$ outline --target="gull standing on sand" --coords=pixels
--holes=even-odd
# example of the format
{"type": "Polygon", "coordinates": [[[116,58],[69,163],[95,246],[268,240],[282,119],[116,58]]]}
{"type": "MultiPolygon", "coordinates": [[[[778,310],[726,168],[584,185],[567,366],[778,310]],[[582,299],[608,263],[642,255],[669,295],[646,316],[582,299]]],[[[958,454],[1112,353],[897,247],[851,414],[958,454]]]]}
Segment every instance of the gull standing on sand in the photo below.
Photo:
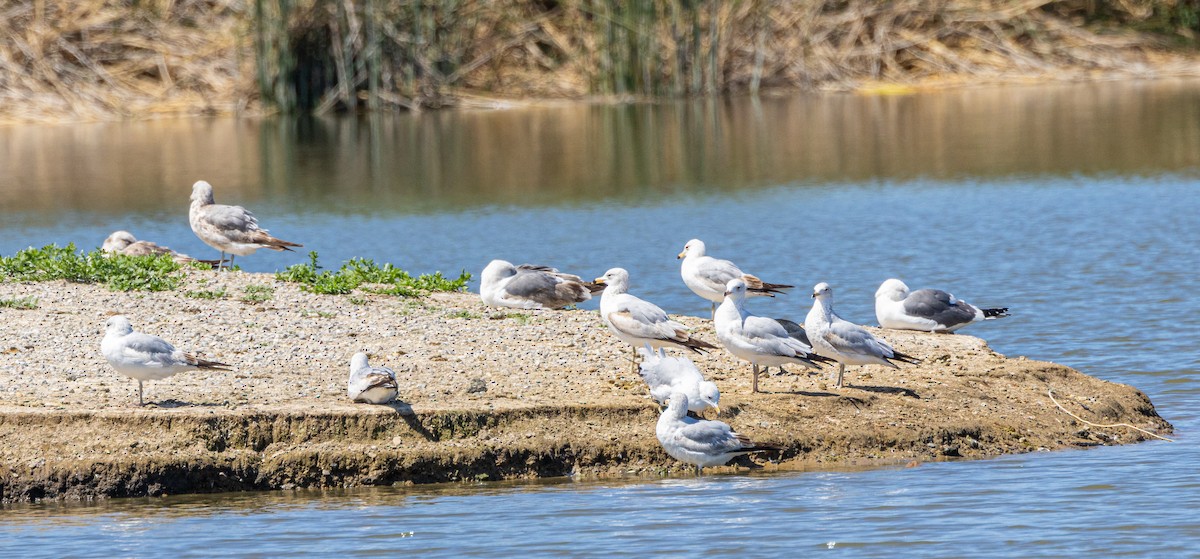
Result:
{"type": "Polygon", "coordinates": [[[910,292],[908,286],[899,279],[892,278],[883,282],[875,293],[875,304],[876,316],[882,328],[948,333],[975,322],[1008,316],[1008,308],[980,308],[958,299],[948,292],[935,289],[921,289],[910,292]]]}
{"type": "Polygon", "coordinates": [[[257,218],[249,211],[240,206],[231,206],[214,203],[213,187],[205,181],[197,181],[193,186],[189,216],[190,225],[193,231],[202,241],[221,252],[221,258],[224,262],[225,253],[230,253],[229,262],[232,268],[234,255],[247,256],[262,248],[278,251],[291,251],[290,247],[302,247],[303,245],[282,240],[269,235],[267,230],[259,227],[257,218]]]}
{"type": "Polygon", "coordinates": [[[661,349],[655,351],[648,344],[637,350],[643,357],[639,373],[648,386],[651,397],[661,404],[666,404],[673,393],[684,393],[688,398],[687,412],[699,414],[710,408],[715,409],[718,417],[720,413],[719,403],[720,393],[715,383],[705,380],[702,374],[692,361],[686,357],[671,357],[666,355],[665,350],[661,349]]]}
{"type": "Polygon", "coordinates": [[[628,293],[628,272],[621,268],[612,268],[594,282],[606,286],[601,296],[600,315],[609,329],[616,337],[632,346],[634,353],[634,372],[636,372],[636,348],[649,344],[652,348],[672,347],[686,348],[699,353],[717,347],[690,336],[687,329],[683,324],[670,320],[666,312],[657,306],[628,293]]]}
{"type": "Polygon", "coordinates": [[[687,396],[681,392],[669,396],[669,403],[666,410],[662,412],[656,426],[656,435],[665,451],[675,459],[695,466],[697,476],[702,475],[702,468],[723,465],[736,456],[753,452],[780,449],[777,445],[755,443],[748,438],[735,432],[724,422],[692,418],[686,415],[689,404],[687,396]]]}
{"type": "Polygon", "coordinates": [[[558,309],[592,299],[592,294],[604,289],[597,284],[585,282],[579,276],[563,273],[554,268],[526,264],[515,266],[509,262],[497,259],[490,262],[483,270],[481,276],[480,295],[484,303],[491,306],[527,309],[558,309]]]}
{"type": "Polygon", "coordinates": [[[715,313],[714,322],[718,338],[727,351],[736,357],[751,363],[753,372],[752,391],[758,392],[759,367],[780,366],[793,363],[819,369],[817,362],[833,362],[828,359],[815,354],[812,347],[789,334],[785,326],[775,319],[753,315],[744,309],[747,286],[741,278],[728,281],[724,300],[715,313]]]}
{"type": "Polygon", "coordinates": [[[398,393],[398,386],[395,373],[390,368],[369,365],[367,353],[359,352],[351,358],[347,393],[349,398],[355,403],[385,404],[394,400],[398,393]]]}
{"type": "Polygon", "coordinates": [[[198,358],[191,354],[178,350],[172,345],[159,337],[134,331],[129,320],[125,316],[118,315],[108,318],[106,325],[106,333],[101,344],[102,354],[118,373],[137,380],[139,392],[139,405],[144,405],[143,396],[143,380],[161,380],[182,372],[194,370],[230,370],[227,364],[198,358]]]}
{"type": "Polygon", "coordinates": [[[838,374],[835,388],[842,388],[845,365],[861,365],[878,364],[893,368],[899,368],[892,361],[914,364],[919,363],[917,359],[896,351],[885,341],[873,335],[862,327],[840,318],[834,312],[832,302],[832,288],[823,282],[816,285],[812,295],[814,303],[806,318],[804,326],[814,349],[818,354],[838,361],[838,374]]]}
{"type": "Polygon", "coordinates": [[[793,288],[791,285],[766,283],[755,276],[745,273],[732,262],[707,256],[705,243],[698,239],[693,239],[687,242],[683,250],[677,257],[683,260],[681,264],[681,276],[684,282],[694,293],[711,302],[714,317],[717,305],[723,302],[727,285],[730,280],[740,279],[746,283],[748,295],[767,296],[773,297],[775,293],[783,293],[783,289],[793,288]]]}
{"type": "Polygon", "coordinates": [[[121,230],[112,233],[105,240],[101,248],[103,252],[110,254],[123,254],[129,256],[136,256],[169,254],[176,263],[183,264],[194,262],[199,262],[216,267],[221,263],[217,260],[200,260],[149,241],[139,240],[127,231],[121,230]]]}

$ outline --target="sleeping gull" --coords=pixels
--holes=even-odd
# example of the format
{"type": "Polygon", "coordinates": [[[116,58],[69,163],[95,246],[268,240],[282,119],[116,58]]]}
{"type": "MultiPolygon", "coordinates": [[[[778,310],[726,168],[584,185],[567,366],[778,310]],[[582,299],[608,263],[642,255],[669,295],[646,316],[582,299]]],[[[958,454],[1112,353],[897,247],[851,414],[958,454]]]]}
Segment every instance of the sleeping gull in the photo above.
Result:
{"type": "Polygon", "coordinates": [[[720,413],[719,402],[720,395],[716,384],[706,380],[692,361],[686,357],[668,357],[663,349],[655,350],[647,345],[637,350],[643,357],[639,372],[649,389],[652,398],[662,404],[666,404],[672,394],[677,392],[685,394],[688,398],[687,412],[699,414],[710,408],[715,409],[718,417],[720,413]]]}
{"type": "Polygon", "coordinates": [[[189,216],[190,225],[193,231],[202,241],[221,252],[221,258],[223,262],[226,252],[230,254],[229,263],[233,265],[234,255],[248,256],[261,248],[265,248],[277,251],[291,251],[290,247],[302,247],[303,245],[282,240],[269,235],[267,230],[259,227],[257,218],[249,211],[240,206],[231,206],[214,203],[213,190],[211,185],[205,181],[197,181],[193,186],[189,216]]]}
{"type": "Polygon", "coordinates": [[[359,352],[354,355],[351,360],[347,392],[349,398],[355,403],[385,404],[395,399],[398,393],[398,387],[395,373],[390,368],[369,365],[367,353],[359,352]]]}
{"type": "Polygon", "coordinates": [[[741,278],[728,281],[725,299],[717,310],[714,319],[717,336],[726,350],[738,358],[751,363],[753,372],[752,391],[758,392],[759,367],[780,366],[793,363],[819,369],[817,362],[833,362],[828,359],[815,354],[812,347],[789,334],[785,326],[775,319],[753,315],[744,309],[747,286],[741,278]]]}
{"type": "Polygon", "coordinates": [[[958,299],[948,292],[934,289],[921,289],[910,292],[908,286],[900,280],[892,278],[883,282],[875,294],[876,316],[882,328],[914,330],[933,332],[951,332],[974,322],[999,318],[1007,316],[1008,308],[980,308],[958,299]]]}
{"type": "Polygon", "coordinates": [[[169,254],[176,263],[183,264],[194,262],[200,262],[216,267],[220,262],[216,260],[198,260],[187,255],[149,241],[139,240],[127,231],[121,230],[112,233],[105,240],[101,248],[103,252],[110,254],[122,254],[130,256],[169,254]]]}
{"type": "Polygon", "coordinates": [[[755,443],[748,438],[735,432],[725,422],[692,418],[686,415],[688,407],[688,397],[682,393],[675,393],[669,397],[669,403],[665,411],[661,414],[656,427],[656,435],[665,451],[675,459],[696,466],[697,476],[702,475],[702,468],[723,465],[736,456],[758,451],[779,450],[777,445],[755,443]]]}
{"type": "Polygon", "coordinates": [[[678,258],[683,259],[681,266],[681,275],[684,282],[693,292],[712,303],[714,317],[717,304],[723,303],[727,283],[733,279],[741,279],[746,283],[748,295],[771,296],[775,293],[784,293],[780,290],[794,287],[790,285],[767,283],[750,274],[746,274],[730,261],[707,256],[705,243],[696,238],[688,241],[678,258]]]}
{"type": "Polygon", "coordinates": [[[636,348],[647,344],[654,348],[671,347],[683,347],[699,353],[716,348],[712,344],[691,337],[684,325],[670,319],[661,308],[628,293],[628,272],[621,268],[614,268],[607,271],[605,275],[593,281],[606,286],[601,296],[600,315],[614,336],[634,347],[634,366],[636,372],[636,348]]]}
{"type": "Polygon", "coordinates": [[[601,290],[600,285],[584,282],[579,276],[563,273],[553,268],[526,264],[515,266],[509,262],[497,259],[490,262],[484,269],[481,275],[480,295],[484,303],[491,306],[530,309],[557,309],[589,300],[594,292],[601,290]]]}
{"type": "Polygon", "coordinates": [[[200,369],[215,370],[230,370],[227,364],[198,358],[191,354],[178,350],[172,345],[159,337],[134,331],[128,319],[120,314],[107,319],[106,333],[101,344],[102,353],[106,359],[120,374],[137,380],[139,391],[139,405],[144,405],[143,396],[143,381],[164,379],[181,372],[200,369]]]}
{"type": "Polygon", "coordinates": [[[894,350],[887,342],[873,335],[862,327],[840,318],[834,313],[832,303],[832,288],[825,282],[815,285],[813,295],[814,303],[806,318],[804,326],[814,349],[818,354],[837,360],[839,364],[836,388],[843,387],[844,365],[858,365],[879,364],[898,369],[892,360],[915,365],[919,360],[894,350]]]}

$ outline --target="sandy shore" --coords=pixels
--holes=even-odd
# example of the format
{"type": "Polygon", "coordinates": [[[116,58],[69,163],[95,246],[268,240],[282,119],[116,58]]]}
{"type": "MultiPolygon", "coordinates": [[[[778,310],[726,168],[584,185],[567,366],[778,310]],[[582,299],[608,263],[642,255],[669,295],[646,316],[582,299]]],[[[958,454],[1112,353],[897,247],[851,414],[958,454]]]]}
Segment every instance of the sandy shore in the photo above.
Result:
{"type": "MultiPolygon", "coordinates": [[[[168,293],[119,293],[96,286],[65,283],[0,283],[0,298],[37,297],[37,310],[0,309],[0,501],[142,495],[309,486],[340,486],[553,476],[659,475],[690,470],[662,453],[653,432],[658,413],[629,364],[629,348],[614,340],[592,311],[525,311],[489,309],[472,293],[442,293],[414,300],[362,293],[349,296],[313,295],[265,274],[189,271],[183,287],[168,293]],[[233,371],[186,374],[146,384],[147,407],[136,406],[136,382],[116,374],[98,351],[106,317],[126,314],[138,330],[162,336],[182,349],[234,365],[233,371]],[[344,397],[349,356],[360,349],[376,355],[371,362],[392,367],[400,375],[400,403],[388,407],[353,404],[344,397]],[[244,302],[250,285],[271,287],[267,301],[244,302]],[[188,293],[222,291],[222,299],[195,298],[188,293]]],[[[761,380],[762,394],[750,394],[750,369],[721,350],[693,360],[722,389],[722,420],[752,437],[784,445],[783,453],[741,459],[729,467],[830,468],[962,458],[1141,441],[1147,436],[1128,428],[1090,428],[1060,411],[1046,395],[1050,388],[1065,408],[1094,423],[1128,423],[1160,433],[1172,430],[1144,394],[1131,387],[1099,380],[1058,364],[1001,356],[972,336],[888,331],[883,335],[902,351],[921,357],[924,363],[896,370],[874,367],[847,370],[848,388],[834,390],[828,373],[810,375],[798,369],[761,380]]],[[[700,339],[717,342],[708,320],[683,318],[700,339]]]]}

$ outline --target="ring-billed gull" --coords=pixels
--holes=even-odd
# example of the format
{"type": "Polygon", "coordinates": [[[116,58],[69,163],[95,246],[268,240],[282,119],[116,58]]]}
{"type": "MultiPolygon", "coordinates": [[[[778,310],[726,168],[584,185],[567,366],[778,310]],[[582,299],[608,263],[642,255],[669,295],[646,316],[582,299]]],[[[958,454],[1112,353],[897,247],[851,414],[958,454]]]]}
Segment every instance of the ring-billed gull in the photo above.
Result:
{"type": "Polygon", "coordinates": [[[670,396],[667,408],[662,412],[656,426],[656,435],[665,451],[675,459],[696,466],[696,475],[702,475],[702,468],[723,465],[736,456],[758,451],[779,450],[777,445],[755,443],[745,436],[732,431],[729,425],[720,421],[698,419],[687,416],[688,398],[684,393],[676,393],[670,396]]]}
{"type": "Polygon", "coordinates": [[[291,251],[291,247],[302,247],[303,245],[282,240],[270,235],[267,230],[259,227],[257,219],[251,212],[240,206],[231,206],[214,203],[213,190],[211,185],[205,181],[197,181],[193,186],[189,216],[190,225],[193,231],[202,241],[221,252],[221,258],[223,262],[226,253],[230,253],[229,264],[233,265],[234,255],[247,256],[262,248],[278,251],[291,251]]]}
{"type": "Polygon", "coordinates": [[[753,372],[752,391],[758,392],[759,367],[780,366],[793,363],[819,369],[817,362],[831,362],[831,360],[815,354],[812,347],[789,334],[786,327],[773,318],[756,316],[744,309],[747,286],[741,278],[728,281],[725,299],[717,310],[714,319],[717,336],[726,350],[738,358],[751,363],[753,372]]]}
{"type": "Polygon", "coordinates": [[[655,350],[647,345],[637,349],[643,358],[638,372],[648,386],[651,397],[661,404],[666,404],[673,393],[684,393],[688,398],[688,411],[699,415],[710,408],[715,409],[718,417],[720,413],[719,400],[720,396],[718,388],[715,383],[705,380],[702,374],[692,361],[686,357],[668,357],[663,349],[655,350]]]}
{"type": "Polygon", "coordinates": [[[814,349],[818,354],[837,360],[839,364],[836,388],[842,388],[845,365],[863,365],[876,364],[897,368],[893,361],[911,364],[920,363],[917,359],[896,351],[885,341],[873,335],[862,327],[840,318],[834,312],[832,302],[832,288],[826,283],[822,282],[814,286],[813,297],[814,303],[806,318],[804,326],[814,349]]]}
{"type": "Polygon", "coordinates": [[[636,348],[649,344],[652,348],[672,347],[686,348],[701,354],[708,349],[717,349],[713,344],[691,337],[684,325],[670,319],[661,308],[628,293],[628,272],[621,268],[612,268],[594,282],[606,286],[601,296],[600,315],[610,330],[616,337],[632,346],[634,353],[634,371],[636,372],[636,348]]]}
{"type": "Polygon", "coordinates": [[[106,325],[106,333],[101,344],[102,354],[118,373],[137,380],[139,393],[139,405],[143,405],[143,381],[164,379],[179,373],[192,370],[230,370],[227,364],[199,358],[191,354],[178,350],[172,345],[160,337],[134,331],[129,320],[125,316],[118,315],[108,318],[106,325]]]}
{"type": "Polygon", "coordinates": [[[170,254],[174,261],[180,264],[187,264],[191,262],[199,262],[216,267],[221,262],[217,260],[200,260],[149,241],[139,240],[127,231],[121,230],[114,232],[107,237],[102,245],[101,250],[106,253],[113,254],[122,254],[130,256],[136,256],[170,254]]]}
{"type": "Polygon", "coordinates": [[[683,250],[677,257],[683,260],[681,264],[681,276],[684,282],[693,292],[712,303],[714,316],[716,306],[723,302],[727,285],[730,280],[741,279],[746,283],[748,295],[770,296],[792,287],[791,285],[767,283],[752,275],[744,272],[729,260],[717,259],[706,255],[706,245],[700,239],[693,239],[687,242],[683,250]]]}
{"type": "Polygon", "coordinates": [[[934,332],[951,332],[974,322],[999,318],[1007,316],[1008,308],[980,308],[958,299],[948,292],[934,289],[921,289],[910,292],[908,286],[899,279],[892,278],[884,281],[875,293],[875,304],[876,316],[882,328],[916,330],[934,332]]]}
{"type": "Polygon", "coordinates": [[[563,273],[554,268],[526,264],[515,266],[509,262],[497,259],[490,262],[484,269],[481,275],[480,295],[484,303],[491,306],[530,309],[557,309],[590,300],[593,293],[602,290],[601,286],[583,281],[579,276],[563,273]]]}
{"type": "Polygon", "coordinates": [[[374,404],[385,404],[395,399],[398,393],[398,385],[394,371],[386,367],[369,365],[367,353],[359,352],[352,357],[350,364],[350,372],[347,391],[348,397],[354,402],[358,402],[374,404]]]}

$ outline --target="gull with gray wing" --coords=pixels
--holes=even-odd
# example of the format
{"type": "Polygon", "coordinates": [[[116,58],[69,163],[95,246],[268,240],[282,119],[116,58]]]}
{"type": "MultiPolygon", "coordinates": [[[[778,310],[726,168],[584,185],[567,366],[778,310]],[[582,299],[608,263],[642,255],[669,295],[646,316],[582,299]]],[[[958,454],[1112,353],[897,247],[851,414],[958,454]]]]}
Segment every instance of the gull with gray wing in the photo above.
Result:
{"type": "Polygon", "coordinates": [[[234,255],[247,256],[262,248],[278,251],[291,251],[291,247],[302,247],[303,245],[282,240],[270,235],[268,230],[260,228],[257,218],[249,211],[242,207],[218,204],[214,202],[213,187],[205,181],[197,181],[193,186],[189,216],[190,225],[193,231],[202,241],[221,252],[221,261],[229,253],[229,265],[233,265],[234,255]]]}
{"type": "Polygon", "coordinates": [[[1008,308],[980,308],[958,299],[948,292],[935,289],[921,289],[910,292],[908,286],[901,280],[893,278],[883,282],[875,294],[876,316],[882,328],[926,331],[931,332],[951,332],[975,322],[1006,317],[1008,308]]]}
{"type": "Polygon", "coordinates": [[[744,309],[747,287],[741,278],[728,281],[725,299],[717,310],[714,319],[717,336],[725,349],[738,358],[751,363],[753,372],[752,391],[758,392],[759,367],[781,366],[787,364],[799,364],[812,368],[819,368],[818,362],[831,362],[831,360],[815,354],[812,347],[789,334],[785,326],[775,319],[755,315],[744,309]]]}
{"type": "Polygon", "coordinates": [[[893,368],[898,368],[893,361],[911,364],[920,363],[917,359],[894,350],[887,342],[875,336],[863,328],[837,316],[833,309],[832,298],[832,288],[826,283],[822,282],[814,286],[813,297],[814,303],[806,318],[804,326],[814,350],[821,355],[838,361],[838,374],[835,388],[842,388],[845,365],[861,365],[878,364],[893,368]]]}
{"type": "Polygon", "coordinates": [[[670,347],[685,348],[700,353],[716,347],[710,343],[691,337],[686,326],[669,318],[666,312],[659,307],[628,293],[629,275],[624,268],[612,268],[601,277],[594,279],[595,283],[606,286],[601,296],[600,311],[601,317],[611,332],[619,339],[631,345],[634,352],[634,372],[636,372],[636,348],[646,345],[656,348],[670,347]]]}
{"type": "Polygon", "coordinates": [[[663,349],[654,350],[648,344],[637,350],[642,356],[639,373],[648,386],[651,397],[661,404],[666,404],[672,394],[677,392],[686,394],[689,403],[687,411],[696,414],[702,414],[709,408],[715,409],[718,417],[720,413],[719,401],[720,397],[718,388],[715,383],[705,380],[702,374],[693,362],[685,356],[676,357],[668,356],[663,349]]]}
{"type": "Polygon", "coordinates": [[[161,380],[182,372],[196,370],[230,370],[227,364],[200,358],[192,354],[181,351],[160,337],[134,331],[129,320],[124,316],[119,315],[108,318],[106,325],[106,333],[101,344],[101,350],[104,357],[118,373],[138,381],[139,405],[143,405],[143,382],[147,380],[161,380]]]}
{"type": "Polygon", "coordinates": [[[347,387],[347,394],[351,401],[358,403],[385,404],[395,399],[398,393],[398,386],[395,372],[386,367],[372,366],[368,363],[368,355],[363,352],[359,352],[352,356],[350,364],[350,374],[347,387]]]}
{"type": "Polygon", "coordinates": [[[167,254],[171,256],[174,261],[180,264],[187,264],[193,262],[199,262],[216,267],[221,263],[217,260],[200,260],[149,241],[139,240],[128,231],[120,230],[114,232],[107,237],[102,245],[101,250],[108,254],[121,254],[129,256],[137,256],[167,254]]]}
{"type": "Polygon", "coordinates": [[[780,449],[778,445],[756,443],[748,438],[733,431],[728,424],[720,421],[697,419],[686,415],[689,405],[688,398],[683,392],[670,395],[667,408],[662,412],[656,426],[656,435],[664,450],[675,459],[695,466],[697,475],[702,475],[702,468],[724,465],[737,456],[754,452],[780,449]]]}
{"type": "Polygon", "coordinates": [[[590,300],[593,293],[604,289],[597,284],[585,282],[578,276],[560,272],[555,268],[525,264],[516,266],[506,261],[497,259],[490,262],[481,273],[480,295],[484,303],[491,306],[527,309],[558,309],[590,300]]]}
{"type": "Polygon", "coordinates": [[[681,264],[681,276],[684,282],[693,292],[712,303],[714,317],[716,306],[724,301],[726,286],[730,280],[740,279],[746,283],[748,296],[771,296],[793,287],[791,285],[767,283],[753,275],[745,273],[731,261],[706,256],[706,244],[697,238],[686,242],[684,249],[677,257],[683,260],[681,264]]]}

